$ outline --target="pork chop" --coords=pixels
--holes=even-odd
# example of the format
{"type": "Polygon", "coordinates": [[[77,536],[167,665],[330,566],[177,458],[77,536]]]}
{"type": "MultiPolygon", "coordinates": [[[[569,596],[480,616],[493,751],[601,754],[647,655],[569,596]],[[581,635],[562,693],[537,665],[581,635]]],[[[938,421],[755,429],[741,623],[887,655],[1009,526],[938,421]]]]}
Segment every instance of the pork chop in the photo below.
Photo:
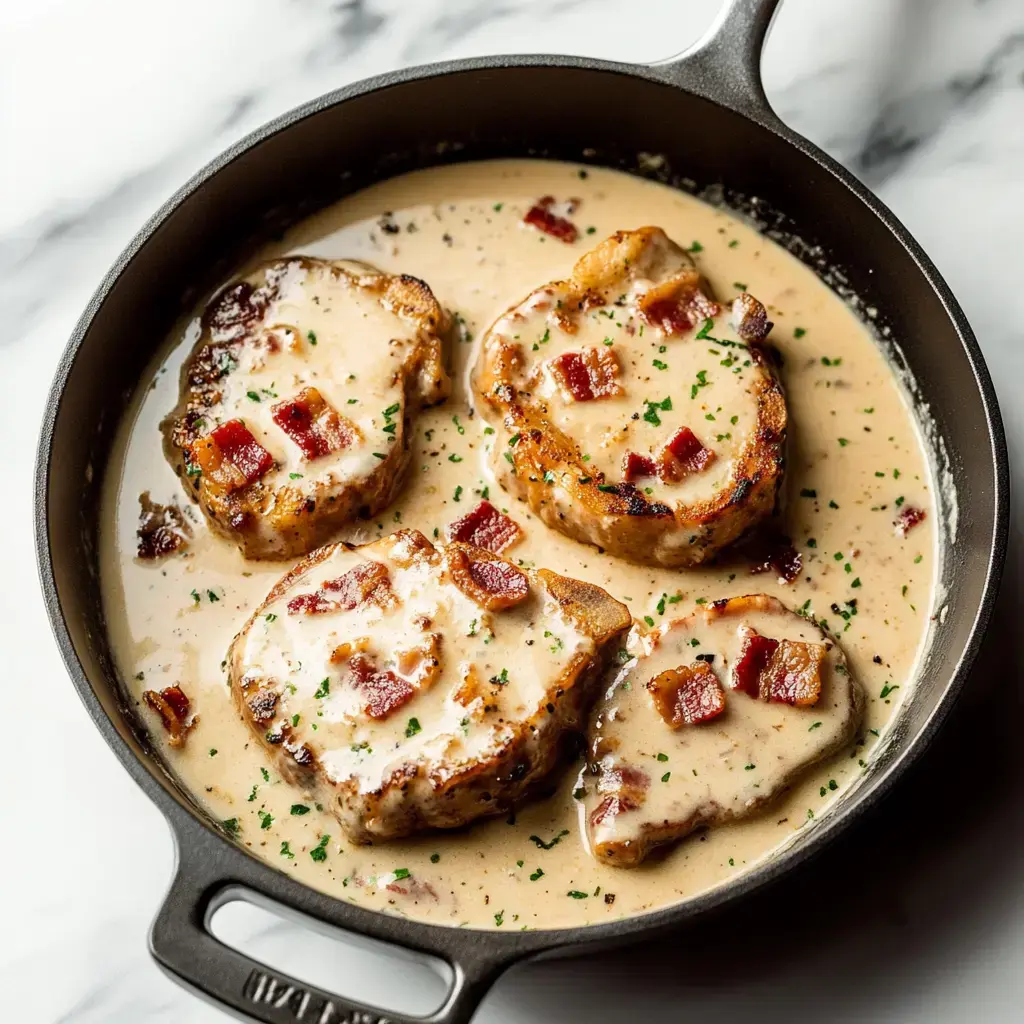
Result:
{"type": "Polygon", "coordinates": [[[739,295],[725,315],[687,254],[659,228],[650,227],[613,234],[577,262],[570,278],[540,287],[501,316],[483,337],[473,383],[481,411],[498,431],[491,462],[499,482],[554,529],[634,562],[671,567],[691,566],[707,560],[773,511],[783,474],[787,413],[782,387],[762,343],[771,327],[764,306],[747,292],[739,295]]]}
{"type": "Polygon", "coordinates": [[[364,265],[291,256],[268,263],[222,291],[206,307],[194,351],[183,369],[179,404],[164,424],[166,454],[217,532],[235,542],[249,559],[281,559],[305,554],[334,535],[339,528],[356,517],[371,516],[393,500],[409,460],[408,439],[413,417],[423,407],[443,400],[451,389],[441,350],[448,319],[426,284],[412,277],[387,275],[364,265]]]}
{"type": "Polygon", "coordinates": [[[678,840],[701,825],[715,825],[750,815],[773,799],[803,771],[851,741],[863,709],[863,692],[850,673],[842,648],[814,623],[793,612],[772,596],[756,595],[717,602],[650,632],[632,631],[627,646],[632,658],[621,668],[595,708],[589,735],[590,755],[582,780],[587,832],[593,854],[612,866],[629,867],[639,864],[655,846],[678,840]]]}
{"type": "Polygon", "coordinates": [[[405,530],[360,548],[338,543],[315,551],[281,579],[233,642],[229,655],[230,682],[241,712],[286,778],[332,811],[353,843],[393,839],[427,828],[449,828],[504,811],[529,794],[556,767],[562,735],[581,726],[599,685],[600,671],[630,624],[627,609],[597,587],[544,570],[526,571],[484,549],[456,541],[439,550],[417,531],[405,530]]]}

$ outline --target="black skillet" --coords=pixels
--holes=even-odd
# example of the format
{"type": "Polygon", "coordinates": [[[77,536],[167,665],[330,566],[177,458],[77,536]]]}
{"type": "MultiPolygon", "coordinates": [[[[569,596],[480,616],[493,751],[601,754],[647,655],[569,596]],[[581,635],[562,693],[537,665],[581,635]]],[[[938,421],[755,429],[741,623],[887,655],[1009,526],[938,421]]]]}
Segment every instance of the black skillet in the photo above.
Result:
{"type": "MultiPolygon", "coordinates": [[[[965,317],[926,255],[887,209],[844,169],[780,122],[767,103],[758,73],[762,45],[778,0],[731,0],[709,35],[683,57],[651,67],[545,55],[471,59],[386,74],[327,95],[259,129],[204,169],[155,215],[111,269],[80,321],[59,366],[44,420],[37,464],[35,517],[40,574],[49,615],[68,670],[95,724],[133,777],[167,817],[176,839],[178,861],[173,883],[152,928],[151,949],[159,964],[178,981],[241,1017],[264,1022],[430,1021],[445,1024],[468,1021],[494,979],[513,962],[647,938],[748,893],[794,867],[855,819],[886,790],[928,743],[958,696],[989,620],[1004,556],[1008,518],[1008,480],[1005,441],[991,381],[965,317]],[[940,572],[945,607],[919,681],[859,785],[770,861],[729,884],[653,913],[589,927],[519,932],[454,929],[379,914],[320,894],[266,865],[222,835],[162,766],[126,698],[112,660],[100,602],[96,539],[100,485],[118,420],[170,325],[204,288],[227,278],[247,250],[327,203],[370,183],[423,165],[526,154],[621,167],[691,189],[715,187],[729,205],[755,217],[771,237],[808,242],[789,247],[832,283],[840,281],[870,309],[892,366],[911,375],[914,404],[929,414],[936,471],[946,469],[960,508],[955,540],[945,542],[940,572]],[[452,986],[443,1006],[428,1018],[381,1012],[281,975],[218,942],[207,929],[214,910],[241,893],[300,914],[310,925],[330,926],[440,958],[452,967],[452,986]]],[[[937,518],[949,513],[948,488],[937,488],[937,518]]]]}

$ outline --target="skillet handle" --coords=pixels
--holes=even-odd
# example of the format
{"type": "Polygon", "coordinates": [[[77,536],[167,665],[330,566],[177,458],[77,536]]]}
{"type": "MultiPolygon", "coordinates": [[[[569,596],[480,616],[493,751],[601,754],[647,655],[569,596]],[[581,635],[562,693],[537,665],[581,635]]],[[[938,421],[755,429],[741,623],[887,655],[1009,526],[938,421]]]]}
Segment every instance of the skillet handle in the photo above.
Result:
{"type": "Polygon", "coordinates": [[[462,959],[449,963],[453,981],[441,1008],[426,1016],[389,1012],[358,1001],[342,997],[278,971],[220,942],[208,928],[213,915],[222,905],[242,897],[255,904],[287,913],[287,907],[262,897],[246,884],[225,880],[224,864],[217,865],[218,858],[209,858],[209,844],[202,844],[203,853],[189,856],[181,843],[175,876],[149,933],[150,952],[161,968],[176,981],[236,1017],[267,1024],[468,1024],[489,987],[510,961],[462,959]]]}
{"type": "Polygon", "coordinates": [[[762,50],[775,13],[781,0],[724,0],[721,12],[703,37],[684,53],[651,66],[673,84],[760,121],[779,123],[765,95],[760,72],[762,50]]]}

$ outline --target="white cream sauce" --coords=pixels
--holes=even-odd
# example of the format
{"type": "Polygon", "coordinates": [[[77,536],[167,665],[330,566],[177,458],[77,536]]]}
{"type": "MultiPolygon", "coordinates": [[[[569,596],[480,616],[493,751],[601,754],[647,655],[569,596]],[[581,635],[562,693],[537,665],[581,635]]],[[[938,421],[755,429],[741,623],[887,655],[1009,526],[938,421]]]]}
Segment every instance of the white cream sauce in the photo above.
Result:
{"type": "MultiPolygon", "coordinates": [[[[245,562],[233,546],[212,536],[196,512],[190,548],[155,565],[134,559],[139,493],[149,490],[156,501],[184,501],[178,481],[161,454],[159,422],[176,403],[178,370],[194,339],[194,325],[183,323],[168,341],[125,422],[106,482],[107,520],[101,537],[105,610],[120,670],[132,695],[180,682],[200,718],[183,749],[170,749],[155,717],[139,708],[170,768],[216,819],[231,821],[249,850],[310,886],[369,907],[446,924],[509,928],[569,926],[609,920],[674,903],[719,884],[773,855],[856,784],[913,678],[933,602],[935,548],[933,487],[917,429],[894,376],[863,324],[805,266],[729,214],[666,187],[613,172],[542,161],[504,161],[437,168],[397,178],[353,195],[293,230],[253,261],[291,253],[364,260],[388,271],[420,275],[462,324],[461,338],[452,345],[453,396],[418,419],[408,484],[392,508],[348,532],[346,539],[368,542],[406,525],[431,536],[487,494],[523,527],[527,538],[507,556],[598,584],[652,624],[690,613],[696,602],[764,590],[825,620],[840,640],[868,697],[863,728],[854,746],[821,764],[757,817],[692,836],[667,855],[629,871],[600,865],[590,856],[577,829],[576,771],[567,769],[552,796],[521,808],[513,825],[500,818],[456,832],[367,847],[351,847],[328,812],[289,813],[297,794],[273,769],[231,702],[223,663],[231,639],[289,564],[245,562]],[[469,406],[465,375],[481,332],[514,303],[546,281],[565,278],[580,254],[614,230],[656,224],[687,248],[721,298],[743,286],[767,305],[790,407],[787,527],[804,559],[804,572],[788,587],[735,563],[682,571],[638,568],[548,531],[520,502],[510,502],[488,473],[486,452],[493,438],[469,406]],[[546,194],[578,198],[579,240],[571,246],[521,224],[526,209],[546,194]],[[894,530],[894,518],[903,505],[924,508],[930,517],[903,537],[894,530]],[[437,898],[403,881],[427,881],[437,898]]],[[[679,379],[664,370],[666,389],[688,401],[691,379],[679,379]]]]}

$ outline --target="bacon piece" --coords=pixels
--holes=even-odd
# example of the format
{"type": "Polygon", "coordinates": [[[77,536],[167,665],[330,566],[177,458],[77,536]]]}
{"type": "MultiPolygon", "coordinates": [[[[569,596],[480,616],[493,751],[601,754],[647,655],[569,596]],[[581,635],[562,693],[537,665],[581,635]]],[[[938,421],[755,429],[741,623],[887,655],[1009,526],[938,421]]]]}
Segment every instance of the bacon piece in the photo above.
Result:
{"type": "Polygon", "coordinates": [[[755,343],[763,341],[774,325],[767,320],[767,312],[763,304],[753,296],[748,293],[744,292],[733,301],[731,312],[732,323],[740,337],[746,342],[755,343]]]}
{"type": "Polygon", "coordinates": [[[619,363],[613,351],[607,348],[601,350],[592,347],[577,351],[568,351],[551,360],[549,364],[559,386],[568,398],[578,401],[588,401],[621,395],[623,390],[616,380],[620,373],[619,363]]]}
{"type": "Polygon", "coordinates": [[[751,574],[759,574],[774,570],[780,583],[789,584],[798,577],[802,568],[802,555],[793,545],[790,538],[781,533],[774,526],[766,526],[752,533],[741,545],[743,553],[752,563],[750,570],[751,574]]]}
{"type": "Polygon", "coordinates": [[[717,316],[721,310],[720,306],[703,291],[700,275],[695,269],[687,269],[675,278],[648,290],[639,300],[639,311],[645,321],[670,336],[685,333],[693,328],[699,322],[717,316]]]}
{"type": "Polygon", "coordinates": [[[684,725],[693,725],[712,720],[725,710],[725,695],[716,674],[707,662],[697,661],[692,665],[666,670],[647,682],[646,687],[651,694],[655,708],[664,721],[673,729],[678,729],[684,725]]]}
{"type": "Polygon", "coordinates": [[[397,676],[393,671],[387,669],[381,670],[365,654],[356,654],[349,661],[349,666],[358,688],[365,697],[364,713],[375,720],[383,720],[410,701],[417,691],[410,682],[397,676]]]}
{"type": "Polygon", "coordinates": [[[612,792],[629,791],[635,795],[641,794],[650,787],[650,776],[642,769],[632,765],[621,763],[615,764],[603,763],[600,767],[600,774],[598,784],[598,792],[612,792]]]}
{"type": "Polygon", "coordinates": [[[896,530],[901,536],[905,536],[910,530],[921,522],[926,518],[926,512],[919,508],[912,506],[905,506],[898,515],[894,523],[896,530]]]}
{"type": "Polygon", "coordinates": [[[151,500],[150,494],[147,490],[140,495],[140,518],[137,534],[138,541],[137,550],[138,558],[151,560],[164,557],[187,545],[191,530],[180,508],[175,504],[163,505],[151,500]]]}
{"type": "Polygon", "coordinates": [[[358,431],[354,424],[338,414],[315,387],[306,387],[292,399],[272,406],[272,416],[275,423],[301,448],[306,459],[310,460],[321,457],[350,446],[358,438],[358,431]]]}
{"type": "Polygon", "coordinates": [[[471,511],[449,525],[446,532],[449,541],[457,541],[484,548],[497,554],[518,542],[523,537],[523,532],[516,522],[496,509],[490,502],[483,500],[471,511]]]}
{"type": "Polygon", "coordinates": [[[704,470],[715,459],[715,452],[706,448],[689,428],[684,426],[678,430],[666,445],[659,459],[659,473],[664,480],[677,481],[687,476],[704,470]]]}
{"type": "Polygon", "coordinates": [[[608,794],[591,814],[591,825],[610,824],[622,812],[638,810],[646,800],[646,792],[650,785],[650,777],[645,771],[632,765],[605,761],[600,763],[597,792],[608,794]]]}
{"type": "Polygon", "coordinates": [[[778,647],[779,641],[761,635],[749,627],[744,627],[742,632],[743,640],[739,656],[733,666],[732,681],[733,688],[740,690],[752,697],[758,697],[760,692],[760,679],[769,661],[778,647]]]}
{"type": "Polygon", "coordinates": [[[575,242],[578,236],[578,230],[574,224],[567,219],[552,212],[551,208],[555,203],[554,196],[546,195],[538,200],[527,212],[523,219],[525,223],[568,244],[575,242]]]}
{"type": "Polygon", "coordinates": [[[828,649],[825,645],[786,640],[780,640],[760,678],[759,694],[762,700],[801,706],[811,706],[818,702],[821,692],[821,667],[828,649]]]}
{"type": "Polygon", "coordinates": [[[644,306],[642,311],[644,319],[652,326],[659,328],[667,335],[681,334],[687,332],[695,325],[676,298],[656,300],[644,306]]]}
{"type": "Polygon", "coordinates": [[[627,451],[623,459],[622,469],[625,480],[631,483],[640,478],[654,476],[657,472],[657,466],[654,459],[649,456],[627,451]]]}
{"type": "Polygon", "coordinates": [[[483,549],[476,548],[456,542],[450,545],[446,552],[449,572],[454,583],[467,596],[489,612],[503,610],[521,603],[528,596],[529,586],[527,575],[513,565],[483,549]]]}
{"type": "Polygon", "coordinates": [[[190,462],[198,465],[209,485],[223,493],[230,493],[256,481],[268,472],[274,463],[273,457],[256,439],[240,419],[234,419],[221,424],[210,433],[193,443],[190,450],[190,462]]]}
{"type": "Polygon", "coordinates": [[[390,577],[387,567],[376,561],[367,561],[359,563],[340,577],[324,582],[320,590],[298,595],[288,601],[287,608],[289,614],[322,614],[335,611],[349,611],[368,603],[375,604],[387,611],[398,602],[390,586],[390,577]]]}
{"type": "Polygon", "coordinates": [[[383,563],[369,560],[359,563],[340,577],[325,581],[322,586],[323,590],[334,595],[339,607],[344,610],[351,610],[365,603],[373,603],[385,609],[392,606],[398,601],[391,588],[389,571],[383,563]]]}
{"type": "Polygon", "coordinates": [[[743,640],[740,653],[733,667],[733,687],[762,700],[793,705],[809,706],[818,702],[821,689],[821,667],[828,650],[825,645],[786,640],[777,640],[762,636],[750,627],[743,626],[742,631],[743,640]]]}
{"type": "Polygon", "coordinates": [[[290,600],[287,605],[288,614],[304,614],[308,615],[321,614],[336,610],[338,606],[336,602],[327,599],[321,591],[299,594],[290,600]]]}
{"type": "Polygon", "coordinates": [[[592,812],[590,818],[590,824],[594,827],[606,824],[611,824],[619,814],[629,811],[638,810],[643,804],[628,796],[609,795],[605,797],[592,812]]]}
{"type": "Polygon", "coordinates": [[[147,705],[159,715],[164,729],[168,732],[170,746],[180,747],[185,741],[187,735],[197,722],[197,718],[190,714],[190,700],[179,686],[170,686],[159,691],[145,690],[142,695],[147,705]]]}

